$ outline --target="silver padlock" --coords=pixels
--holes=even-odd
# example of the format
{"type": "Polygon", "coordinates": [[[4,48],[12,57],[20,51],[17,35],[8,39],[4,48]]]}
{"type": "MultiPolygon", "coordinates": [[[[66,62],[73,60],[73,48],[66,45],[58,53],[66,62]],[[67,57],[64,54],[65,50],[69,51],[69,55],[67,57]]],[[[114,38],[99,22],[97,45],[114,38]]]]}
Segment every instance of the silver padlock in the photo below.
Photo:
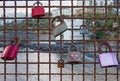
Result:
{"type": "Polygon", "coordinates": [[[118,28],[119,24],[118,23],[118,17],[117,15],[114,19],[113,28],[118,28]]]}
{"type": "Polygon", "coordinates": [[[81,25],[80,28],[80,34],[88,34],[89,32],[89,31],[86,27],[86,25],[81,25]]]}
{"type": "Polygon", "coordinates": [[[78,49],[79,48],[73,45],[72,44],[69,48],[69,53],[67,55],[68,63],[75,64],[77,64],[81,62],[81,55],[78,49]]]}
{"type": "Polygon", "coordinates": [[[55,37],[59,35],[65,31],[67,30],[67,26],[62,17],[61,16],[57,16],[53,18],[52,23],[53,27],[52,32],[55,37]],[[60,22],[61,23],[56,26],[53,25],[53,23],[54,23],[57,18],[60,22]]]}
{"type": "Polygon", "coordinates": [[[105,41],[105,42],[100,43],[98,46],[99,57],[100,65],[102,68],[105,67],[109,67],[118,66],[118,62],[117,55],[114,53],[112,53],[112,49],[108,42],[105,41]],[[107,46],[108,50],[109,48],[109,52],[105,53],[102,53],[102,48],[100,48],[104,45],[107,46]]]}

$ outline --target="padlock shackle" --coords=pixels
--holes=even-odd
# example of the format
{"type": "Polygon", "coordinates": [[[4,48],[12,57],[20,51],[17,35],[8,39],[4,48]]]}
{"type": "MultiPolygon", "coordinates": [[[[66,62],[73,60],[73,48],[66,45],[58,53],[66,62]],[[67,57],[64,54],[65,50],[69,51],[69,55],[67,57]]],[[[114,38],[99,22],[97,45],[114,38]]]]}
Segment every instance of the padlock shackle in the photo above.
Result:
{"type": "Polygon", "coordinates": [[[81,29],[87,28],[86,25],[80,25],[80,29],[81,29]],[[82,28],[82,27],[83,27],[84,28],[82,28]]]}
{"type": "Polygon", "coordinates": [[[118,22],[119,17],[117,16],[114,17],[114,22],[118,22]]]}
{"type": "Polygon", "coordinates": [[[112,49],[109,43],[105,41],[103,42],[101,42],[98,46],[98,50],[99,54],[102,54],[102,48],[101,48],[104,44],[109,50],[109,52],[112,52],[112,49]]]}
{"type": "Polygon", "coordinates": [[[59,19],[60,23],[62,24],[64,21],[62,17],[60,16],[55,16],[52,20],[52,26],[54,22],[56,19],[59,19]]]}
{"type": "Polygon", "coordinates": [[[15,37],[14,40],[15,40],[15,44],[19,46],[21,40],[20,37],[15,37]]]}
{"type": "Polygon", "coordinates": [[[16,44],[14,45],[19,45],[21,40],[20,37],[15,37],[14,39],[10,41],[10,42],[11,45],[16,44]]]}
{"type": "Polygon", "coordinates": [[[37,3],[39,6],[39,3],[42,7],[44,5],[40,2],[35,2],[33,5],[33,9],[37,3]]]}
{"type": "Polygon", "coordinates": [[[10,43],[12,46],[15,42],[15,40],[11,40],[10,43]]]}
{"type": "Polygon", "coordinates": [[[65,61],[61,58],[57,61],[59,62],[63,62],[65,61]]]}
{"type": "Polygon", "coordinates": [[[78,52],[79,51],[78,47],[72,44],[71,46],[70,44],[69,51],[69,52],[73,52],[71,51],[78,52]]]}

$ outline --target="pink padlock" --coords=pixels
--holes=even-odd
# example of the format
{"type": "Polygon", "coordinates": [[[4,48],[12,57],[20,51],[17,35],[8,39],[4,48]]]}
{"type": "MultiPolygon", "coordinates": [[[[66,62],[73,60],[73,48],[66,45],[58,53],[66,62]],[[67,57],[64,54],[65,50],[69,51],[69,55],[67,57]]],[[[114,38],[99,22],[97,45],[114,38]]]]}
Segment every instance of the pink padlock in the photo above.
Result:
{"type": "Polygon", "coordinates": [[[14,60],[17,56],[17,54],[19,49],[20,39],[21,38],[17,37],[15,39],[11,41],[11,44],[6,47],[5,48],[1,56],[1,59],[6,60],[14,60]],[[15,43],[15,44],[14,45],[14,43],[15,43]]]}
{"type": "Polygon", "coordinates": [[[114,53],[112,53],[112,49],[108,42],[103,42],[101,43],[100,43],[98,47],[99,55],[100,66],[103,68],[104,67],[109,67],[118,66],[118,62],[117,55],[114,53]],[[108,47],[109,51],[108,53],[102,53],[102,51],[101,46],[104,45],[108,47]]]}
{"type": "Polygon", "coordinates": [[[37,2],[33,4],[32,13],[32,17],[35,18],[40,18],[40,17],[45,15],[44,5],[43,7],[42,3],[38,2],[37,2]],[[37,6],[35,7],[36,4],[40,4],[42,6],[37,6]]]}

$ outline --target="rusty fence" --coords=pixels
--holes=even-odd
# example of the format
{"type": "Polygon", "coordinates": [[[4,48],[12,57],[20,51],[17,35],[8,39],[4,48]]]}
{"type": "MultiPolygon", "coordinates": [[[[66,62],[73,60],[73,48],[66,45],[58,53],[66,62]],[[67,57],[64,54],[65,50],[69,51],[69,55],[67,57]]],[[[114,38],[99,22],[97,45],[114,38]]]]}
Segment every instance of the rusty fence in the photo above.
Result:
{"type": "MultiPolygon", "coordinates": [[[[119,14],[120,10],[119,9],[120,5],[119,4],[119,0],[0,0],[0,54],[1,56],[6,46],[10,45],[10,42],[14,37],[19,36],[21,39],[17,56],[14,60],[4,60],[0,59],[0,81],[120,81],[120,69],[119,65],[120,53],[119,41],[120,37],[119,18],[119,14]],[[112,67],[106,67],[102,68],[100,64],[99,57],[99,51],[98,47],[99,43],[105,41],[109,43],[111,47],[113,52],[117,55],[118,66],[112,67]],[[50,31],[54,28],[53,24],[61,24],[56,21],[55,23],[51,22],[56,15],[62,17],[67,26],[67,30],[59,34],[58,36],[54,36],[50,31]],[[81,56],[80,60],[77,64],[69,63],[68,58],[68,54],[71,53],[71,49],[69,47],[74,44],[78,49],[77,52],[79,52],[81,56]],[[45,10],[45,15],[38,18],[32,18],[32,9],[37,7],[35,6],[42,6],[45,10]],[[58,64],[58,60],[63,58],[64,62],[64,67],[59,69],[58,64]],[[35,2],[39,2],[42,4],[33,5],[35,2]]],[[[109,50],[104,46],[102,47],[103,52],[109,52],[109,50]]]]}

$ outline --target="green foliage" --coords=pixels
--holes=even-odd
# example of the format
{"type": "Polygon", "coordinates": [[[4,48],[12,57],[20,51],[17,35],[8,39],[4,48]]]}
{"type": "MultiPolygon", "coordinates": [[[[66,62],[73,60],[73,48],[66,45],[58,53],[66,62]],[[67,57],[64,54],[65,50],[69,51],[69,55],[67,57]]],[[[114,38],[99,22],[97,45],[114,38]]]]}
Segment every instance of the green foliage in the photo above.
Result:
{"type": "Polygon", "coordinates": [[[74,16],[81,17],[84,15],[80,14],[79,14],[74,16]]]}
{"type": "MultiPolygon", "coordinates": [[[[28,27],[28,29],[34,28],[38,28],[39,27],[45,30],[38,30],[41,32],[45,32],[46,30],[44,29],[48,29],[49,25],[49,20],[47,19],[38,19],[40,20],[32,19],[28,19],[28,21],[24,20],[17,21],[17,23],[15,24],[14,21],[10,22],[11,23],[6,23],[6,28],[14,28],[15,26],[16,25],[17,28],[24,28],[28,27]]],[[[1,27],[2,27],[2,26],[1,25],[1,27]]],[[[36,31],[37,31],[37,30],[36,29],[36,31]]]]}
{"type": "MultiPolygon", "coordinates": [[[[22,20],[19,22],[17,22],[16,27],[19,28],[27,28],[25,27],[32,28],[38,28],[36,27],[48,28],[49,26],[49,20],[47,19],[40,19],[38,23],[38,20],[33,19],[29,19],[28,22],[28,24],[26,20],[22,20]]],[[[8,23],[6,23],[6,27],[11,28],[11,27],[15,27],[15,24],[13,20],[12,22],[8,23]]]]}
{"type": "Polygon", "coordinates": [[[85,23],[87,27],[93,27],[93,19],[86,19],[85,23]]]}
{"type": "Polygon", "coordinates": [[[105,14],[101,13],[96,13],[95,17],[96,16],[98,18],[104,18],[105,16],[105,14]]]}
{"type": "Polygon", "coordinates": [[[105,24],[105,27],[110,28],[112,28],[114,21],[113,19],[109,19],[105,24]]]}
{"type": "Polygon", "coordinates": [[[62,14],[63,19],[65,17],[70,17],[70,15],[68,15],[62,14]]]}
{"type": "Polygon", "coordinates": [[[101,30],[98,30],[96,34],[96,39],[103,39],[105,35],[105,32],[101,30]]]}
{"type": "MultiPolygon", "coordinates": [[[[110,17],[110,19],[107,20],[107,21],[105,19],[104,20],[97,19],[95,20],[95,26],[96,26],[96,28],[105,28],[106,26],[107,28],[112,28],[114,22],[114,19],[111,18],[111,17],[115,17],[116,16],[116,13],[113,8],[111,7],[112,5],[108,5],[109,7],[107,8],[107,14],[103,14],[103,13],[97,13],[95,14],[95,18],[104,18],[106,16],[109,18],[110,17]],[[106,22],[105,21],[106,21],[106,22]]],[[[96,39],[104,39],[104,38],[107,38],[108,39],[111,38],[111,35],[110,34],[107,34],[108,36],[105,37],[105,31],[99,30],[96,31],[96,39]]],[[[93,22],[92,17],[93,17],[93,14],[92,13],[86,14],[86,18],[91,18],[91,19],[86,19],[86,22],[85,23],[88,26],[90,27],[91,22],[93,22]]],[[[118,20],[119,23],[120,24],[120,19],[118,20]]],[[[108,32],[112,32],[109,29],[108,32]]],[[[115,33],[118,32],[119,33],[118,31],[113,32],[115,33]]],[[[120,26],[120,25],[119,25],[120,26]]]]}
{"type": "Polygon", "coordinates": [[[102,27],[100,21],[101,20],[96,20],[95,24],[96,22],[96,26],[97,28],[102,27]]]}
{"type": "Polygon", "coordinates": [[[87,13],[86,16],[86,18],[93,18],[95,16],[93,14],[89,13],[87,13]]]}

